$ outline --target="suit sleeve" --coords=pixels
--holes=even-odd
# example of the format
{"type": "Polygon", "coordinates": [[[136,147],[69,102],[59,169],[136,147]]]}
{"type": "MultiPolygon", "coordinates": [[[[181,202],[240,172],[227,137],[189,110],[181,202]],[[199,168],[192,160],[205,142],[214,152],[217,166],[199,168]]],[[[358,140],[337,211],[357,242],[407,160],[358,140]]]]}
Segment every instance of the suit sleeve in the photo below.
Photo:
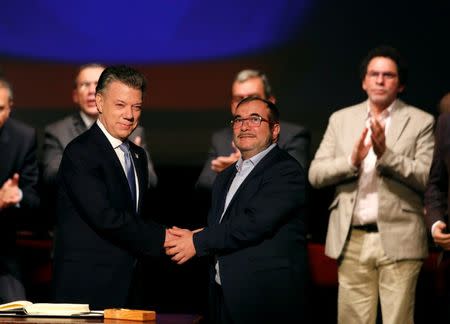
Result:
{"type": "Polygon", "coordinates": [[[215,179],[217,174],[211,168],[211,162],[218,156],[216,155],[214,147],[210,146],[212,147],[209,150],[208,157],[205,163],[202,168],[201,172],[198,179],[196,183],[196,188],[200,189],[204,189],[211,190],[215,179]]]}
{"type": "Polygon", "coordinates": [[[388,147],[382,157],[377,162],[377,168],[381,174],[392,178],[419,192],[424,192],[428,179],[433,152],[434,144],[433,130],[434,128],[434,118],[431,116],[426,117],[423,115],[420,120],[421,128],[417,130],[417,136],[415,140],[414,157],[408,157],[400,152],[396,152],[388,147]]]}
{"type": "Polygon", "coordinates": [[[300,163],[302,167],[306,170],[308,169],[310,161],[310,138],[311,138],[309,130],[302,128],[298,128],[292,135],[282,148],[285,150],[300,163]]]}
{"type": "Polygon", "coordinates": [[[88,152],[75,152],[67,149],[64,155],[59,173],[63,187],[67,193],[71,203],[85,222],[102,237],[136,254],[153,255],[157,256],[162,254],[165,235],[164,227],[152,221],[145,221],[130,209],[132,203],[119,195],[126,195],[119,189],[120,183],[112,187],[106,185],[105,177],[111,177],[100,165],[92,162],[88,152]],[[124,202],[128,201],[129,206],[124,202]],[[118,201],[122,202],[121,206],[118,201]]]}
{"type": "Polygon", "coordinates": [[[40,203],[40,200],[37,189],[38,183],[39,171],[36,154],[37,148],[37,141],[36,132],[33,130],[29,137],[27,141],[24,149],[25,153],[23,164],[21,170],[19,170],[19,187],[22,191],[23,195],[22,201],[20,203],[21,207],[29,208],[33,209],[38,207],[40,203]]]}
{"type": "Polygon", "coordinates": [[[264,176],[260,183],[256,194],[242,207],[236,211],[232,210],[233,215],[220,223],[213,225],[194,235],[194,243],[198,256],[235,251],[256,244],[276,233],[278,228],[294,217],[300,217],[299,210],[304,203],[305,197],[305,178],[302,169],[292,160],[286,163],[280,163],[264,176]]]}
{"type": "Polygon", "coordinates": [[[44,133],[43,158],[43,179],[44,183],[49,184],[54,184],[56,181],[56,177],[61,161],[64,149],[62,144],[58,137],[50,128],[46,127],[44,133]]]}
{"type": "Polygon", "coordinates": [[[449,134],[447,129],[450,115],[441,115],[438,121],[436,131],[434,152],[427,186],[424,199],[425,207],[426,211],[425,216],[425,220],[430,231],[432,225],[439,220],[446,222],[444,217],[447,213],[448,207],[448,171],[444,160],[445,154],[442,152],[444,143],[448,142],[443,137],[449,134]]]}
{"type": "Polygon", "coordinates": [[[338,144],[340,134],[339,129],[344,126],[337,121],[336,115],[334,113],[330,118],[327,128],[320,145],[310,166],[308,176],[311,185],[316,188],[320,188],[331,185],[335,185],[345,180],[358,177],[358,169],[351,165],[348,160],[349,156],[337,156],[335,152],[338,144]]]}

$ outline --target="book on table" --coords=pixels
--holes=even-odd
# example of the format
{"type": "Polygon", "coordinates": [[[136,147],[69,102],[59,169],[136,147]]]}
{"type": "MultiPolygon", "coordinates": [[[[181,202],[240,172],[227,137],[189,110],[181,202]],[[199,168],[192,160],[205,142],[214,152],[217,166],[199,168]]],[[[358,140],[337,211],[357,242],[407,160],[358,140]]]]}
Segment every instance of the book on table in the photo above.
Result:
{"type": "Polygon", "coordinates": [[[38,316],[104,316],[102,311],[91,311],[88,304],[81,304],[59,303],[33,303],[29,301],[19,300],[0,305],[0,315],[4,314],[38,316]]]}

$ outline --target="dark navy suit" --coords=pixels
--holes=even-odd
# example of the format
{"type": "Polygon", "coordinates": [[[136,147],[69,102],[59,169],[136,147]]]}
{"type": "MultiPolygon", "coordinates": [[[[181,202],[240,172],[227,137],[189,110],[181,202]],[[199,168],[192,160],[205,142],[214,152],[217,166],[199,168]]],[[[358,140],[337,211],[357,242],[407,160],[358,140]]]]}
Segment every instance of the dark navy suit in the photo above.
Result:
{"type": "Polygon", "coordinates": [[[138,212],[133,204],[127,180],[119,160],[111,144],[98,125],[94,124],[91,128],[68,144],[64,152],[58,175],[58,193],[56,237],[55,244],[54,285],[56,302],[87,303],[94,309],[98,309],[127,306],[129,292],[137,257],[144,255],[162,255],[165,230],[161,225],[150,221],[146,222],[142,219],[145,193],[148,187],[147,158],[144,150],[130,142],[130,148],[139,182],[139,194],[138,212]]]}
{"type": "MultiPolygon", "coordinates": [[[[208,218],[208,226],[202,231],[194,235],[194,244],[198,256],[214,256],[211,261],[210,270],[211,302],[217,299],[214,266],[216,258],[219,262],[223,301],[234,323],[300,323],[305,315],[305,297],[307,277],[307,268],[305,216],[303,212],[305,201],[305,172],[296,160],[285,151],[276,146],[266,154],[249,174],[232,198],[220,223],[218,223],[223,212],[225,200],[229,187],[236,173],[235,163],[218,175],[213,187],[211,208],[208,218]]],[[[212,313],[218,305],[211,305],[212,313]]]]}

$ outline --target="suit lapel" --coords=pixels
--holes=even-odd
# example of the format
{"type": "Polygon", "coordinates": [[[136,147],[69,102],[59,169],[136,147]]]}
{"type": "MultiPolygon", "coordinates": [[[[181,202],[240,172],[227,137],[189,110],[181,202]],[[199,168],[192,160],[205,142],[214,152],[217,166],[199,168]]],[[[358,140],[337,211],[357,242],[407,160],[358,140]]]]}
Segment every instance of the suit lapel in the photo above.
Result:
{"type": "MultiPolygon", "coordinates": [[[[115,173],[120,174],[119,178],[122,183],[121,185],[126,185],[128,188],[128,182],[125,173],[118,157],[114,149],[109,141],[105,135],[95,122],[92,127],[88,131],[92,132],[93,141],[95,142],[96,146],[99,150],[105,154],[105,160],[113,161],[111,167],[116,169],[115,173]]],[[[131,201],[131,194],[130,199],[131,201]]]]}
{"type": "Polygon", "coordinates": [[[397,100],[393,108],[391,118],[390,126],[387,132],[386,139],[386,145],[389,147],[393,147],[399,139],[409,121],[410,117],[407,113],[406,109],[404,109],[405,105],[401,100],[397,100]]]}
{"type": "Polygon", "coordinates": [[[218,189],[219,187],[219,192],[214,196],[216,206],[215,210],[215,214],[212,215],[211,223],[215,224],[218,223],[224,210],[226,198],[228,191],[235,176],[237,172],[236,167],[236,163],[235,163],[227,169],[223,171],[223,176],[217,178],[218,183],[217,184],[218,189]]]}
{"type": "MultiPolygon", "coordinates": [[[[223,218],[222,217],[222,221],[225,220],[230,213],[230,211],[235,203],[239,198],[240,194],[245,188],[250,181],[254,178],[258,176],[266,169],[267,165],[271,163],[272,159],[278,154],[280,150],[278,146],[275,146],[271,151],[267,153],[267,155],[263,157],[250,173],[248,175],[239,187],[231,200],[228,205],[223,218]]],[[[224,194],[222,209],[223,210],[226,195],[236,172],[236,170],[230,180],[227,188],[224,194]]],[[[223,213],[221,211],[220,215],[223,213]]]]}

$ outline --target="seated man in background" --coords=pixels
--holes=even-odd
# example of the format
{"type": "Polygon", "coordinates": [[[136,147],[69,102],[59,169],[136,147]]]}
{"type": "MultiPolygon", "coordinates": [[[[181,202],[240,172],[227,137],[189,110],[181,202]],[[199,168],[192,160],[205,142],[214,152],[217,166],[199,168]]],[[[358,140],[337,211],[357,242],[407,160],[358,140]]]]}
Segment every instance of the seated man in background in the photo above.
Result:
{"type": "Polygon", "coordinates": [[[40,200],[37,189],[39,171],[36,155],[37,142],[35,129],[9,117],[13,103],[13,93],[10,83],[4,79],[0,77],[0,247],[0,304],[16,300],[25,299],[25,290],[21,281],[21,273],[17,258],[16,245],[16,236],[17,224],[23,221],[24,217],[31,215],[30,211],[35,209],[39,206],[40,200]]]}
{"type": "MultiPolygon", "coordinates": [[[[69,142],[92,126],[98,116],[98,112],[95,101],[95,89],[100,75],[105,68],[104,66],[96,63],[91,63],[80,66],[74,81],[74,88],[72,94],[73,102],[78,106],[79,111],[68,116],[45,127],[43,154],[43,179],[45,184],[50,186],[54,185],[56,176],[62,157],[63,151],[69,142]]],[[[145,130],[142,126],[138,126],[130,136],[130,140],[136,144],[144,148],[147,154],[148,160],[149,183],[150,187],[156,187],[157,183],[157,178],[146,144],[145,130]]]]}
{"type": "MultiPolygon", "coordinates": [[[[227,127],[215,132],[212,136],[208,159],[204,165],[196,184],[196,188],[210,191],[217,174],[237,161],[241,156],[239,150],[233,145],[232,140],[233,135],[231,127],[227,127]]],[[[256,70],[247,69],[239,72],[233,80],[231,92],[231,114],[234,116],[237,104],[245,97],[253,96],[257,96],[275,103],[276,101],[268,79],[266,75],[260,71],[256,70]]],[[[278,142],[278,146],[285,150],[297,160],[306,171],[309,161],[310,139],[309,130],[301,126],[283,121],[281,121],[281,131],[278,142]]]]}

